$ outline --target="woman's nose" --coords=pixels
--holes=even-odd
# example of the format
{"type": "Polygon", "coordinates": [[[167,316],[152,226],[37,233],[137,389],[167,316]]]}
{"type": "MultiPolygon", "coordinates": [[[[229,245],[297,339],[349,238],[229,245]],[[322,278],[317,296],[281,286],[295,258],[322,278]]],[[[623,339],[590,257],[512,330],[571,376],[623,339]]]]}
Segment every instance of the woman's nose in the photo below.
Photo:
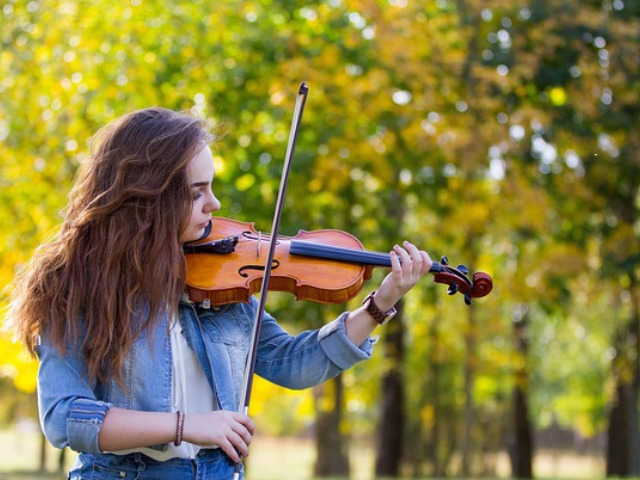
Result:
{"type": "Polygon", "coordinates": [[[220,202],[215,195],[211,194],[210,198],[206,204],[205,205],[206,210],[209,212],[213,211],[217,211],[221,208],[221,204],[220,202]]]}

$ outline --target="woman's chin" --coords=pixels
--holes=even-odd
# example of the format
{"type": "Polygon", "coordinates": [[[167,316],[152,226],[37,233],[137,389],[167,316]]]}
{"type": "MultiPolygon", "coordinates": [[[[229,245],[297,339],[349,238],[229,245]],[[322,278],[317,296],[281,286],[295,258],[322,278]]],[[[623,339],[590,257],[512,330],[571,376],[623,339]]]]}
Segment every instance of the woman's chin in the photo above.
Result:
{"type": "Polygon", "coordinates": [[[196,232],[183,234],[180,238],[180,243],[187,243],[192,242],[198,240],[202,237],[204,233],[204,229],[200,227],[196,232]]]}

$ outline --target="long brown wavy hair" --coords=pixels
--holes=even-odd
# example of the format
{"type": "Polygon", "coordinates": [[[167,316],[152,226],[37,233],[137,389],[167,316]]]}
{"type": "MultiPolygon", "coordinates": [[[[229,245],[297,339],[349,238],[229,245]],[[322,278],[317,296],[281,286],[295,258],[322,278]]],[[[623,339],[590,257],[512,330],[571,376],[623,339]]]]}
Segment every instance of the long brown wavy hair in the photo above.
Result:
{"type": "Polygon", "coordinates": [[[78,345],[85,356],[90,380],[103,382],[113,377],[121,382],[124,358],[141,332],[152,328],[157,315],[169,311],[175,312],[184,287],[185,263],[179,238],[189,219],[193,203],[185,169],[198,150],[213,139],[200,119],[161,108],[150,108],[128,114],[100,130],[93,139],[90,157],[81,166],[70,197],[63,225],[55,238],[38,249],[29,264],[17,275],[10,315],[17,324],[20,337],[33,355],[41,334],[63,354],[69,346],[78,345]],[[141,311],[149,314],[140,319],[141,311]]]}

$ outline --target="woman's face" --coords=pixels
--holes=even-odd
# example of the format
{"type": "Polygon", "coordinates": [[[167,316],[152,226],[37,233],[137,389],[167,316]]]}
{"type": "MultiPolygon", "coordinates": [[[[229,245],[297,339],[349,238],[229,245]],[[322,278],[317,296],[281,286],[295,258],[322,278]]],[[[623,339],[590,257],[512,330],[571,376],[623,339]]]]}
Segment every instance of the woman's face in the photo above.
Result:
{"type": "Polygon", "coordinates": [[[211,212],[220,210],[221,204],[212,192],[211,186],[215,173],[213,159],[211,151],[209,147],[205,146],[192,158],[187,166],[187,178],[190,186],[193,202],[190,218],[186,227],[181,234],[180,239],[181,244],[201,238],[211,218],[211,212]]]}

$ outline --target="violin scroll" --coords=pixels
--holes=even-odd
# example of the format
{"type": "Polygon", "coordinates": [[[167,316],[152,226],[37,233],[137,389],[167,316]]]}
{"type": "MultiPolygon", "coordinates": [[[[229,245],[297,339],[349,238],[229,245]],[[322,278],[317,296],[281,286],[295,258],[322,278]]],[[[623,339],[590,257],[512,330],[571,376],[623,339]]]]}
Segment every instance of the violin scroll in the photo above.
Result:
{"type": "Polygon", "coordinates": [[[483,297],[490,293],[493,287],[492,278],[487,274],[483,272],[475,272],[470,280],[468,276],[469,270],[465,265],[458,265],[456,268],[449,266],[447,257],[443,256],[440,262],[434,262],[430,270],[434,275],[434,282],[448,285],[448,294],[453,295],[457,293],[463,294],[467,305],[471,305],[471,298],[483,297]]]}

